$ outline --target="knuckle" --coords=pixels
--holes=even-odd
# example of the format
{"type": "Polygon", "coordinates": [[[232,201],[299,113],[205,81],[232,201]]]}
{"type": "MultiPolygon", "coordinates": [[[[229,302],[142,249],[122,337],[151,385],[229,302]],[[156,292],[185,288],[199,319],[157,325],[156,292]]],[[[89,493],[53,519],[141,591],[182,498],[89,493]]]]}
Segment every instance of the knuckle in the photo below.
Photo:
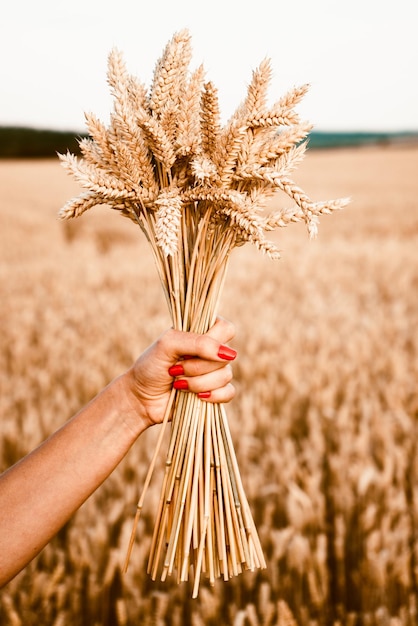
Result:
{"type": "Polygon", "coordinates": [[[217,401],[225,403],[229,402],[234,398],[235,394],[235,387],[231,384],[226,385],[222,390],[219,390],[219,394],[217,400],[217,401]]]}
{"type": "Polygon", "coordinates": [[[224,381],[226,385],[227,384],[230,383],[233,378],[232,366],[228,365],[223,368],[224,381]]]}
{"type": "Polygon", "coordinates": [[[156,342],[158,346],[166,347],[171,345],[176,341],[176,337],[178,332],[172,328],[170,328],[163,332],[159,337],[156,342]]]}
{"type": "Polygon", "coordinates": [[[169,338],[168,335],[171,331],[165,331],[161,336],[156,339],[155,344],[156,347],[159,352],[164,351],[165,351],[167,346],[169,342],[169,338]]]}
{"type": "Polygon", "coordinates": [[[229,394],[228,393],[229,400],[231,400],[235,397],[236,391],[235,387],[231,384],[228,386],[228,390],[229,394]]]}
{"type": "Polygon", "coordinates": [[[220,318],[220,323],[222,327],[222,331],[224,335],[227,338],[224,340],[228,341],[232,340],[235,336],[235,325],[231,322],[230,321],[223,318],[220,318]]]}
{"type": "Polygon", "coordinates": [[[228,322],[228,325],[229,333],[231,337],[231,339],[235,337],[236,331],[235,325],[231,322],[228,322]]]}
{"type": "Polygon", "coordinates": [[[207,350],[207,339],[205,335],[197,335],[195,339],[195,344],[196,354],[203,357],[207,350]]]}

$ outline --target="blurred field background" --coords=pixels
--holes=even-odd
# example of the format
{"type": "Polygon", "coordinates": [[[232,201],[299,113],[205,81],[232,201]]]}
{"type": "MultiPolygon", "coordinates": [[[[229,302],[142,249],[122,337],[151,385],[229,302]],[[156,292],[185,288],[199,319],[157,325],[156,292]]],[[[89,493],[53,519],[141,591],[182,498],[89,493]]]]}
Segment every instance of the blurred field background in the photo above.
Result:
{"type": "MultiPolygon", "coordinates": [[[[303,226],[292,225],[278,234],[284,257],[276,264],[248,246],[235,250],[220,312],[236,324],[239,357],[234,367],[237,396],[227,409],[244,484],[266,555],[268,570],[244,575],[211,589],[203,583],[197,600],[192,600],[190,587],[149,581],[145,568],[160,485],[157,472],[148,493],[128,574],[121,573],[136,504],[150,460],[157,432],[145,433],[114,473],[41,554],[0,593],[0,625],[16,626],[217,625],[246,626],[411,625],[417,624],[418,578],[418,330],[418,216],[417,145],[391,145],[310,151],[295,178],[314,200],[351,196],[352,205],[340,213],[321,220],[318,240],[309,242],[303,226]]],[[[58,208],[79,191],[55,160],[0,160],[0,468],[1,472],[43,440],[134,360],[170,323],[150,253],[139,228],[106,209],[95,209],[75,222],[62,224],[57,218],[58,208]]]]}

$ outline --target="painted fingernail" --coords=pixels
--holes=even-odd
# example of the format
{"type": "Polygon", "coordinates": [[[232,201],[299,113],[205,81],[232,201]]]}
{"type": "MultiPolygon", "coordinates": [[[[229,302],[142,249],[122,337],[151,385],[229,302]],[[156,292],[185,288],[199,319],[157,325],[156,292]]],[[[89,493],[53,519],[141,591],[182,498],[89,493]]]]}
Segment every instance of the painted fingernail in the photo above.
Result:
{"type": "Polygon", "coordinates": [[[210,398],[211,394],[210,390],[205,392],[200,392],[197,394],[199,398],[203,399],[207,399],[210,398]]]}
{"type": "Polygon", "coordinates": [[[188,388],[188,384],[187,380],[183,379],[179,379],[179,380],[174,381],[173,386],[175,389],[180,390],[187,390],[188,388]]]}
{"type": "Polygon", "coordinates": [[[223,345],[221,345],[218,351],[218,357],[222,359],[230,361],[235,359],[237,355],[237,352],[231,348],[227,346],[223,345]]]}
{"type": "Polygon", "coordinates": [[[182,365],[180,364],[176,364],[172,366],[171,366],[168,371],[169,375],[174,377],[184,375],[184,369],[182,365]]]}

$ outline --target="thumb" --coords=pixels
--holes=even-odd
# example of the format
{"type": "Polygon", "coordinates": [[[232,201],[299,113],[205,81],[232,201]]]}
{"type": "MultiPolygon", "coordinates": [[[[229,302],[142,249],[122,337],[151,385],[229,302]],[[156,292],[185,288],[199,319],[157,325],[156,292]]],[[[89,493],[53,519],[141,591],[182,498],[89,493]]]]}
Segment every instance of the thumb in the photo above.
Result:
{"type": "Polygon", "coordinates": [[[162,347],[163,347],[168,360],[177,360],[186,356],[191,357],[198,357],[202,359],[214,361],[233,360],[236,355],[236,351],[224,345],[235,335],[234,327],[231,323],[219,318],[214,325],[207,333],[203,334],[173,330],[167,331],[163,337],[162,347]]]}
{"type": "Polygon", "coordinates": [[[225,319],[221,317],[217,317],[215,324],[212,326],[206,334],[221,343],[227,343],[231,341],[235,336],[235,327],[232,323],[225,319]]]}

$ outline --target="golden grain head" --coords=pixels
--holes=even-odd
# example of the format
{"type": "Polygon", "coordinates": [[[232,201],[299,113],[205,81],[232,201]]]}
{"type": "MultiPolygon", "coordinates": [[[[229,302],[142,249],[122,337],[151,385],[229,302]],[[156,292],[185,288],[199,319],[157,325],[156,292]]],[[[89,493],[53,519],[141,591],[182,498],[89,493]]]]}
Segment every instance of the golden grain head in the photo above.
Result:
{"type": "MultiPolygon", "coordinates": [[[[265,59],[253,73],[246,97],[226,124],[222,126],[217,89],[211,81],[203,83],[204,71],[202,65],[194,72],[190,72],[191,52],[191,37],[186,29],[173,35],[156,65],[149,94],[136,77],[129,75],[120,52],[113,49],[108,58],[108,80],[116,104],[109,129],[92,115],[86,117],[91,140],[80,143],[84,159],[76,165],[72,155],[60,156],[63,165],[90,194],[87,203],[83,197],[60,212],[60,216],[66,219],[77,216],[94,205],[93,194],[97,199],[97,204],[102,204],[108,200],[117,205],[137,200],[138,222],[148,221],[148,216],[140,214],[154,209],[153,204],[161,191],[176,187],[185,196],[196,185],[212,186],[216,196],[220,190],[240,192],[244,201],[255,189],[263,191],[265,199],[278,192],[286,193],[295,203],[294,215],[300,213],[307,226],[310,237],[317,232],[317,214],[309,197],[288,177],[304,157],[305,146],[303,142],[312,126],[300,120],[295,108],[306,93],[308,85],[294,88],[280,98],[269,108],[267,95],[272,71],[270,60],[265,59]],[[72,211],[70,206],[78,207],[72,211]]],[[[267,251],[274,248],[272,243],[266,244],[263,236],[254,235],[246,240],[267,251]]],[[[213,218],[218,226],[219,207],[213,199],[213,213],[207,212],[207,199],[205,199],[205,220],[213,218]]],[[[243,241],[238,219],[232,219],[226,225],[237,230],[237,246],[243,241]]],[[[275,217],[264,219],[268,231],[283,224],[275,217]]],[[[335,209],[335,202],[322,207],[322,215],[335,209]]],[[[181,219],[187,220],[187,210],[181,219]]],[[[259,208],[252,203],[256,213],[259,208]]]]}

